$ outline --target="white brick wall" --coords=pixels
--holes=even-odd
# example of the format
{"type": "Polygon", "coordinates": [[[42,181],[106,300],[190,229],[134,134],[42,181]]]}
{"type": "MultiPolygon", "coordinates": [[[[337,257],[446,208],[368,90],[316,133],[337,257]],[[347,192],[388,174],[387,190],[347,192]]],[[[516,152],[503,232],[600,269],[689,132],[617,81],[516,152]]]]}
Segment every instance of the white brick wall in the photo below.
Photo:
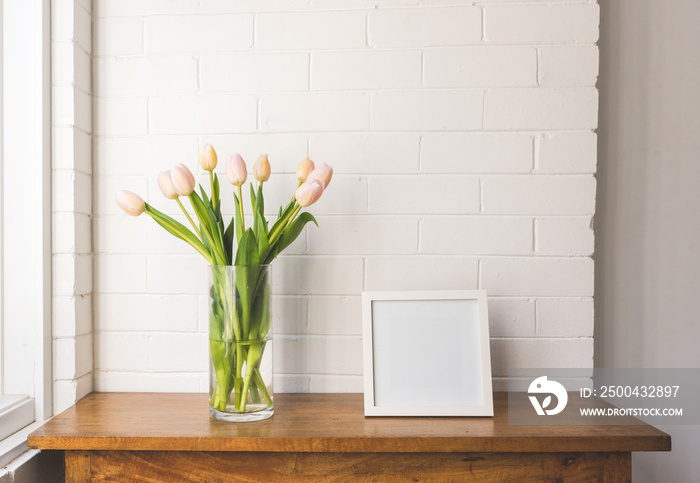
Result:
{"type": "MultiPolygon", "coordinates": [[[[162,197],[154,180],[157,173],[183,161],[197,171],[197,145],[210,141],[221,160],[237,150],[250,164],[261,152],[269,153],[274,173],[267,196],[271,214],[294,186],[295,165],[306,156],[335,166],[335,179],[313,212],[320,219],[273,266],[276,391],[362,391],[360,294],[363,290],[482,289],[488,290],[494,377],[504,377],[508,367],[591,367],[593,344],[593,235],[591,224],[595,203],[598,5],[590,0],[177,0],[93,0],[94,163],[92,171],[83,165],[61,182],[81,187],[93,177],[93,197],[76,196],[58,217],[83,234],[90,204],[94,221],[94,369],[96,390],[207,391],[206,355],[207,311],[205,262],[148,219],[131,219],[114,208],[115,189],[135,190],[164,212],[178,214],[177,206],[162,197]]],[[[66,269],[83,270],[75,257],[89,252],[89,244],[60,232],[55,241],[66,254],[66,269]]],[[[83,129],[68,146],[89,157],[83,129]]],[[[79,324],[67,333],[79,344],[90,325],[79,324]]],[[[61,313],[86,313],[85,305],[61,303],[61,313]]],[[[88,367],[86,359],[77,359],[59,370],[88,367]]],[[[224,210],[230,214],[233,205],[225,189],[224,210]]]]}
{"type": "Polygon", "coordinates": [[[93,390],[92,304],[93,296],[93,252],[91,228],[92,202],[92,93],[90,59],[92,49],[91,34],[91,2],[68,0],[53,0],[51,5],[52,17],[52,189],[52,310],[53,410],[56,415],[93,390]]]}

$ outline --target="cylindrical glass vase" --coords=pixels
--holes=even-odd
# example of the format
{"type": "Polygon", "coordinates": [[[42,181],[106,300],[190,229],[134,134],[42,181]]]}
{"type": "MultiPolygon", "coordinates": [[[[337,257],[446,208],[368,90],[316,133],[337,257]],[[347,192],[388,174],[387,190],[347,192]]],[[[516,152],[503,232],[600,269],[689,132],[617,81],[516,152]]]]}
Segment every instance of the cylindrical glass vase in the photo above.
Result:
{"type": "Polygon", "coordinates": [[[219,421],[246,422],[267,419],[273,415],[271,286],[270,265],[249,266],[211,266],[209,290],[210,306],[210,415],[219,421]]]}

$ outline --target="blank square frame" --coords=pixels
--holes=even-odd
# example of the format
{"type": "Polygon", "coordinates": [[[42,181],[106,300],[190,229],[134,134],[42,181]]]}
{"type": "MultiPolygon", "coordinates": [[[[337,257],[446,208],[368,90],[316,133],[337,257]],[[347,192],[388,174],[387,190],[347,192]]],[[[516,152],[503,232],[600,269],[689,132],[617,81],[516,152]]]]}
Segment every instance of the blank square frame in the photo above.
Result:
{"type": "Polygon", "coordinates": [[[365,416],[493,416],[493,407],[486,290],[462,290],[458,291],[409,291],[363,292],[363,343],[365,416]]]}

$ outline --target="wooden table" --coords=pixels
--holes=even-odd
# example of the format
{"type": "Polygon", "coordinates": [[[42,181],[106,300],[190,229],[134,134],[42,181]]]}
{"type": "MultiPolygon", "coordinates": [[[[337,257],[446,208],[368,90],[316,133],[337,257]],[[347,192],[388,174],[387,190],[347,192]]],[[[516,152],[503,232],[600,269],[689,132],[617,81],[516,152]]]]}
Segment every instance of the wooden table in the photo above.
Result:
{"type": "Polygon", "coordinates": [[[29,447],[50,450],[65,450],[66,482],[103,481],[207,481],[289,481],[294,478],[309,481],[631,481],[631,451],[670,451],[671,436],[648,425],[628,426],[516,426],[507,424],[507,394],[495,393],[493,418],[364,418],[362,394],[275,394],[275,415],[266,421],[233,424],[213,420],[208,416],[207,396],[203,394],[133,393],[93,393],[50,421],[28,437],[29,447]]]}

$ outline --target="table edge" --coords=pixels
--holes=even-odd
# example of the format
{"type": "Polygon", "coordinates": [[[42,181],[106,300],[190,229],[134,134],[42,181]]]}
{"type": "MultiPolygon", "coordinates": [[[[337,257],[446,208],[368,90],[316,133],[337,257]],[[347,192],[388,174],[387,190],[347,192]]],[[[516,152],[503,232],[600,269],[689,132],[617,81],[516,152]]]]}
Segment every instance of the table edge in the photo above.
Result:
{"type": "MultiPolygon", "coordinates": [[[[244,436],[173,436],[166,446],[162,441],[169,436],[80,435],[45,432],[46,424],[28,435],[28,448],[45,450],[201,451],[206,452],[358,452],[403,453],[416,452],[431,453],[480,452],[525,453],[597,452],[670,451],[672,442],[670,435],[648,424],[648,434],[629,434],[615,435],[607,434],[579,436],[575,434],[517,435],[512,434],[464,437],[460,436],[329,436],[270,436],[266,437],[244,436]]],[[[91,393],[81,401],[89,401],[107,394],[125,394],[121,393],[91,393]]],[[[314,397],[308,394],[284,394],[291,399],[314,397]]],[[[77,406],[73,406],[61,414],[71,412],[77,406]]],[[[194,398],[198,394],[182,393],[194,398]]],[[[53,420],[60,419],[62,415],[58,415],[53,420]]],[[[612,429],[620,426],[605,426],[612,429]]],[[[356,398],[362,395],[353,394],[356,398]]],[[[168,393],[172,397],[176,394],[168,393]]]]}
{"type": "Polygon", "coordinates": [[[568,441],[562,445],[562,437],[555,436],[529,437],[472,437],[468,438],[412,437],[368,438],[316,438],[270,437],[266,438],[236,437],[219,438],[177,437],[164,449],[161,437],[116,438],[112,437],[70,437],[29,435],[28,448],[48,450],[196,451],[213,452],[319,452],[326,453],[339,452],[418,453],[491,452],[508,453],[611,452],[664,451],[671,451],[671,436],[663,435],[634,437],[634,442],[629,441],[630,437],[624,436],[618,438],[607,436],[589,437],[584,441],[568,441]],[[614,439],[625,440],[620,443],[614,439]]]}

